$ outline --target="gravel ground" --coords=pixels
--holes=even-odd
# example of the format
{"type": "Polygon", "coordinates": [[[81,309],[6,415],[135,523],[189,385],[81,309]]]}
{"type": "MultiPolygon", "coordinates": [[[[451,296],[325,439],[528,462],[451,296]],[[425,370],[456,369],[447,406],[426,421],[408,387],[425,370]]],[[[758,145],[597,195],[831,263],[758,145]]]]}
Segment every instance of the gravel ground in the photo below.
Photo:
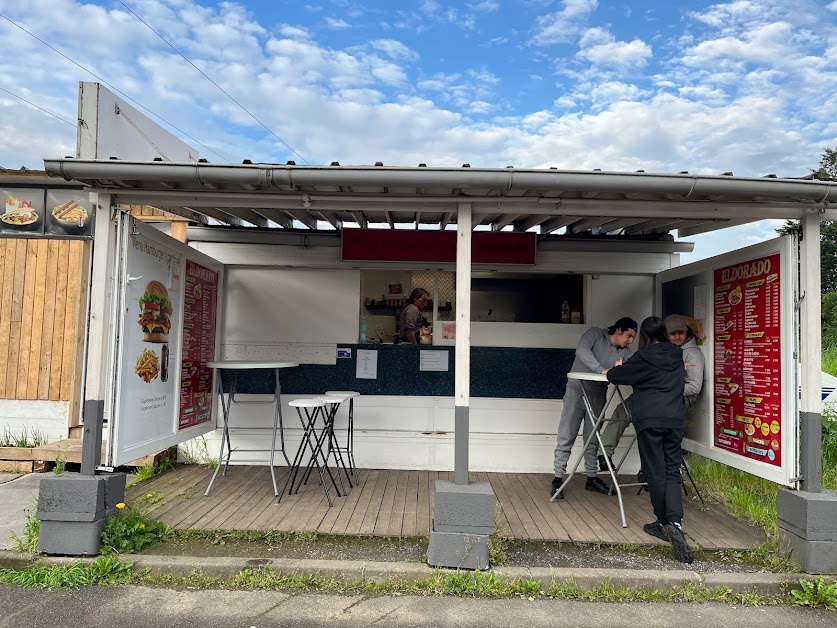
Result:
{"type": "MultiPolygon", "coordinates": [[[[184,556],[361,560],[387,562],[426,562],[427,540],[419,538],[396,538],[321,536],[311,540],[290,540],[271,545],[262,541],[225,540],[224,544],[214,544],[206,540],[185,540],[168,543],[146,550],[145,554],[184,556]]],[[[504,565],[527,567],[605,568],[656,570],[681,570],[684,566],[674,559],[670,548],[654,546],[616,546],[546,542],[527,542],[513,541],[506,548],[504,565]]],[[[748,573],[770,571],[766,565],[748,557],[746,552],[713,552],[699,551],[689,569],[700,572],[748,573]]]]}

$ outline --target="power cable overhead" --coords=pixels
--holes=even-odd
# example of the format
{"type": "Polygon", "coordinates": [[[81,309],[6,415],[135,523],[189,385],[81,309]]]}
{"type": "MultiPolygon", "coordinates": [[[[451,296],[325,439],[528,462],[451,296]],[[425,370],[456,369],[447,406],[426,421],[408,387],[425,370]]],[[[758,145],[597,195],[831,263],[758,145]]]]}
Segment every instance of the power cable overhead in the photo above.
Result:
{"type": "Polygon", "coordinates": [[[310,165],[308,161],[268,127],[210,77],[193,63],[192,61],[176,48],[164,37],[137,14],[121,0],[118,0],[120,4],[146,26],[150,30],[209,81],[256,122],[294,154],[305,163],[310,165]]]}
{"type": "Polygon", "coordinates": [[[0,13],[0,17],[6,20],[16,27],[46,46],[92,76],[115,92],[119,94],[171,128],[206,149],[220,158],[223,162],[232,163],[229,159],[177,127],[149,109],[114,86],[92,71],[77,62],[62,52],[38,37],[16,22],[4,14],[0,13]]]}
{"type": "Polygon", "coordinates": [[[76,129],[76,123],[71,122],[54,113],[47,110],[2,87],[0,87],[0,91],[2,91],[47,114],[56,118],[61,121],[66,123],[76,129]]]}

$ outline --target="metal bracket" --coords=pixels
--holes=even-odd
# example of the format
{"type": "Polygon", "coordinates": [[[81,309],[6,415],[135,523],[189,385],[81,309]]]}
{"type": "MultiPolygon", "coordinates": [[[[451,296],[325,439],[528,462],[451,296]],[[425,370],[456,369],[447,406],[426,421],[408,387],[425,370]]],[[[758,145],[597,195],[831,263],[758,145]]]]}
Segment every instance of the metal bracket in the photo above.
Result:
{"type": "Polygon", "coordinates": [[[803,290],[800,295],[798,299],[796,301],[794,305],[794,310],[799,311],[801,307],[801,304],[805,297],[805,293],[803,290]]]}
{"type": "Polygon", "coordinates": [[[799,477],[794,477],[789,479],[790,482],[797,483],[804,481],[804,476],[797,476],[799,477]]]}
{"type": "Polygon", "coordinates": [[[113,473],[115,468],[115,467],[110,466],[100,465],[96,467],[97,472],[98,471],[104,471],[109,473],[113,473]]]}

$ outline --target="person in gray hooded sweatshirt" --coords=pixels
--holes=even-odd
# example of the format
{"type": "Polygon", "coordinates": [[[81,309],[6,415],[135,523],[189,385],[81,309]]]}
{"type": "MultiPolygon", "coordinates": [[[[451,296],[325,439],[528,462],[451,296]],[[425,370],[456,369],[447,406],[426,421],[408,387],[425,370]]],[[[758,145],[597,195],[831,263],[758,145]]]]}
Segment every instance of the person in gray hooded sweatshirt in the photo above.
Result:
{"type": "Polygon", "coordinates": [[[665,323],[660,317],[648,317],[640,326],[639,349],[635,355],[622,365],[609,369],[606,374],[609,383],[634,387],[632,421],[635,427],[641,462],[649,488],[656,521],[642,526],[646,533],[668,541],[672,544],[676,558],[683,563],[692,563],[693,556],[682,529],[683,510],[680,468],[682,461],[681,443],[685,428],[685,410],[684,389],[686,378],[682,349],[669,341],[665,323]]]}

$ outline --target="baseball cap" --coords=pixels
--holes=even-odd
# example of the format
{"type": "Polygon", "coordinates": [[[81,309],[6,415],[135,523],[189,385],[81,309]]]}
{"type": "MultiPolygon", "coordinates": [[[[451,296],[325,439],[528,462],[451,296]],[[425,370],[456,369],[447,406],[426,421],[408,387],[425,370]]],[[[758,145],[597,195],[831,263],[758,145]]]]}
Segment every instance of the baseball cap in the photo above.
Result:
{"type": "Polygon", "coordinates": [[[678,314],[671,314],[664,319],[667,333],[672,333],[677,330],[686,331],[688,326],[684,317],[678,314]]]}

